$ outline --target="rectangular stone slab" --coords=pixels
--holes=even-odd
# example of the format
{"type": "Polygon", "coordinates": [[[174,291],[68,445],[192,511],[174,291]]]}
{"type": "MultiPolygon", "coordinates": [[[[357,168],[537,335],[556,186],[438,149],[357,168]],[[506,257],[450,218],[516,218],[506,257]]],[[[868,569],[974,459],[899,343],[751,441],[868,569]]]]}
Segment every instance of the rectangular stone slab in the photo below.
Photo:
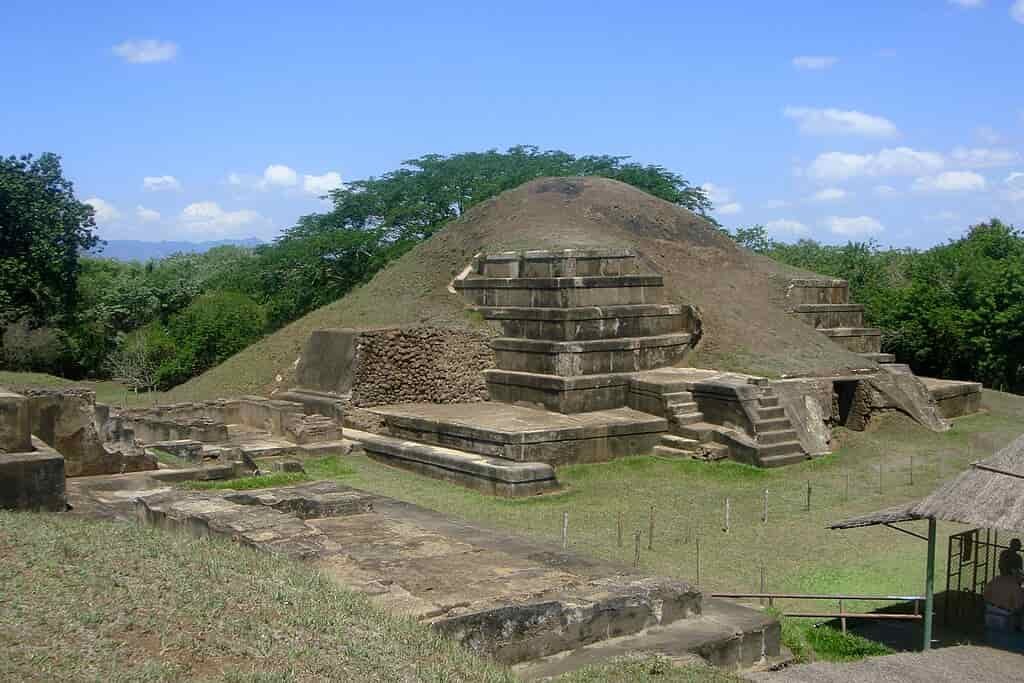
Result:
{"type": "Polygon", "coordinates": [[[629,337],[661,335],[683,331],[686,323],[681,306],[664,304],[635,304],[637,305],[595,306],[568,308],[495,307],[472,307],[486,319],[499,321],[505,337],[553,340],[551,341],[577,341],[629,337]]]}
{"type": "Polygon", "coordinates": [[[492,369],[484,372],[490,397],[494,401],[506,403],[521,403],[540,406],[556,412],[570,414],[626,407],[630,377],[630,373],[614,373],[563,377],[555,375],[492,369]]]}
{"type": "Polygon", "coordinates": [[[666,419],[626,408],[570,415],[512,405],[491,402],[466,404],[406,404],[374,408],[373,412],[383,416],[391,434],[399,437],[517,461],[536,461],[556,465],[606,461],[614,458],[650,452],[668,427],[666,419]]]}
{"type": "Polygon", "coordinates": [[[538,250],[503,252],[486,255],[477,261],[477,273],[490,277],[544,277],[606,275],[622,275],[636,272],[638,266],[635,253],[626,249],[567,249],[563,250],[538,250]]]}
{"type": "Polygon", "coordinates": [[[633,337],[579,341],[553,341],[512,338],[496,338],[490,343],[494,350],[498,369],[556,375],[568,377],[574,376],[607,373],[634,372],[672,365],[682,360],[690,349],[690,336],[686,332],[648,337],[633,337]]]}
{"type": "Polygon", "coordinates": [[[663,303],[664,295],[661,275],[630,275],[626,276],[602,276],[535,278],[472,278],[456,281],[453,286],[472,303],[483,306],[508,306],[556,308],[591,306],[663,303]]]}

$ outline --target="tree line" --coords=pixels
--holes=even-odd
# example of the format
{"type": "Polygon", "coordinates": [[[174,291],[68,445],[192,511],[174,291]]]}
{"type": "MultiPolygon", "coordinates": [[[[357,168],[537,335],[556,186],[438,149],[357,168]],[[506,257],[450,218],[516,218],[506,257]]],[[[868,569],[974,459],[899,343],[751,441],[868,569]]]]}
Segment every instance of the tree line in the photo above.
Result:
{"type": "Polygon", "coordinates": [[[63,177],[59,157],[53,154],[0,158],[0,367],[47,372],[71,378],[117,377],[141,389],[167,388],[205,371],[263,336],[340,297],[479,202],[538,177],[596,175],[619,180],[704,215],[712,208],[704,191],[661,166],[636,164],[621,156],[574,154],[519,145],[503,151],[423,156],[381,176],[354,181],[330,193],[331,210],[301,217],[272,243],[252,249],[224,245],[202,254],[181,254],[145,263],[123,263],[87,254],[100,245],[91,207],[75,199],[72,184],[63,177]]]}
{"type": "Polygon", "coordinates": [[[963,236],[926,250],[883,248],[876,242],[851,242],[842,246],[824,245],[806,238],[790,244],[771,239],[762,225],[741,228],[729,233],[740,245],[784,263],[850,281],[851,300],[865,305],[866,324],[883,329],[883,348],[922,375],[982,382],[990,388],[1024,394],[1024,232],[995,219],[969,227],[963,236]]]}

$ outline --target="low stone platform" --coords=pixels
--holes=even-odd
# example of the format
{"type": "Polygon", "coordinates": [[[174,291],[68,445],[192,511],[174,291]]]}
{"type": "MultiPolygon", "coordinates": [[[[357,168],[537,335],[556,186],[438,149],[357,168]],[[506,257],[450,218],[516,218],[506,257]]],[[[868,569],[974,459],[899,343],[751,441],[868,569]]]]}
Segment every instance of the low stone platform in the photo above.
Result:
{"type": "Polygon", "coordinates": [[[981,407],[983,386],[981,383],[920,377],[932,397],[935,401],[942,417],[948,419],[978,412],[981,407]]]}
{"type": "Polygon", "coordinates": [[[538,462],[519,462],[398,438],[351,430],[345,431],[352,439],[358,442],[369,456],[391,465],[440,479],[489,494],[507,497],[530,496],[557,490],[558,484],[554,470],[550,465],[538,462]]]}
{"type": "Polygon", "coordinates": [[[668,427],[667,419],[628,408],[621,408],[584,413],[564,414],[508,404],[490,402],[466,404],[405,404],[373,408],[373,412],[383,417],[390,433],[394,436],[520,462],[534,461],[554,465],[605,461],[624,456],[650,453],[668,427]]]}
{"type": "Polygon", "coordinates": [[[76,511],[122,519],[137,519],[166,528],[195,534],[225,537],[253,548],[309,561],[346,588],[361,592],[386,609],[419,620],[470,649],[505,664],[518,664],[563,655],[558,666],[566,671],[587,662],[577,654],[581,649],[606,643],[605,653],[664,651],[684,633],[686,649],[719,666],[734,668],[749,666],[752,658],[778,655],[778,623],[754,610],[709,600],[706,610],[700,589],[682,580],[640,574],[618,565],[584,558],[551,545],[501,531],[484,528],[409,504],[325,481],[253,492],[186,491],[163,486],[151,474],[79,478],[69,492],[76,511]],[[305,519],[276,507],[278,501],[305,500],[298,508],[312,511],[311,503],[327,496],[363,501],[355,507],[321,509],[331,515],[305,519]],[[254,505],[240,505],[242,494],[254,505]]]}
{"type": "Polygon", "coordinates": [[[32,450],[18,453],[0,453],[0,509],[13,509],[60,512],[66,510],[65,489],[65,458],[34,436],[31,441],[32,450]]]}

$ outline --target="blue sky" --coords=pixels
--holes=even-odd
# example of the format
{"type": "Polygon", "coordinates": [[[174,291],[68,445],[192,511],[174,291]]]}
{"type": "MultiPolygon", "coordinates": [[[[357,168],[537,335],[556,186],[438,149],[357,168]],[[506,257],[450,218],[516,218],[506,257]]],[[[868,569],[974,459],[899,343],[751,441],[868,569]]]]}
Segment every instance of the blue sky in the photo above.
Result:
{"type": "Polygon", "coordinates": [[[102,237],[197,240],[251,236],[269,239],[300,216],[330,206],[316,195],[338,183],[390,171],[406,158],[528,143],[575,152],[620,154],[667,167],[710,189],[723,225],[763,223],[780,239],[808,236],[832,243],[874,237],[884,244],[924,247],[961,234],[965,226],[994,215],[1024,226],[1024,0],[901,0],[897,2],[564,2],[216,3],[45,3],[6,0],[0,58],[4,95],[0,113],[0,154],[58,152],[80,198],[95,204],[102,237]]]}

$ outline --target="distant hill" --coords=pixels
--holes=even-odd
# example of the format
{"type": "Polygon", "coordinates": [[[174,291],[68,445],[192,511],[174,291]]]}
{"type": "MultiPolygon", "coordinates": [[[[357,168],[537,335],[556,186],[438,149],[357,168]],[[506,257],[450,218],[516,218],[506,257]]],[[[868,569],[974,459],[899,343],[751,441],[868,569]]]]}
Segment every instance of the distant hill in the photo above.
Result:
{"type": "Polygon", "coordinates": [[[264,243],[256,238],[245,238],[247,239],[206,241],[202,242],[172,241],[112,240],[107,240],[105,246],[96,248],[88,253],[91,255],[123,261],[144,261],[163,258],[176,253],[202,253],[219,246],[230,245],[252,248],[264,243]]]}

